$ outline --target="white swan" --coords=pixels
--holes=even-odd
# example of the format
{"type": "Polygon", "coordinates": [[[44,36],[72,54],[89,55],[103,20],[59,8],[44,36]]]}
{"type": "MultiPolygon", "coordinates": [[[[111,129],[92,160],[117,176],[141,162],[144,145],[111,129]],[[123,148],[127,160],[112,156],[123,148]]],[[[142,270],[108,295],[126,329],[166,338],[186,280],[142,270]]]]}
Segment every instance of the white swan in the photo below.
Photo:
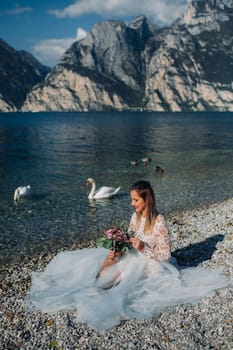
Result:
{"type": "Polygon", "coordinates": [[[115,195],[119,191],[121,187],[114,188],[112,187],[108,187],[104,186],[99,189],[96,192],[96,183],[94,179],[92,178],[88,178],[86,181],[87,185],[91,184],[92,186],[91,190],[88,196],[88,199],[104,199],[109,198],[115,195]]]}
{"type": "Polygon", "coordinates": [[[30,195],[31,187],[32,186],[28,185],[26,186],[20,186],[15,190],[14,195],[14,201],[18,202],[20,198],[25,197],[30,195]]]}

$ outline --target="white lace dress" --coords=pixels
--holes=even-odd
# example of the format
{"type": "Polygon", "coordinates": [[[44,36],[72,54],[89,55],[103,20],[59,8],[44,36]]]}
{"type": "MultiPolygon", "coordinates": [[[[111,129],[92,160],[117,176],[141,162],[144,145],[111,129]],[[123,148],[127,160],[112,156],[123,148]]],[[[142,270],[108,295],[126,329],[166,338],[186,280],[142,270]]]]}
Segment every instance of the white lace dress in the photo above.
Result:
{"type": "Polygon", "coordinates": [[[170,243],[168,231],[164,218],[160,213],[156,218],[153,228],[149,234],[144,233],[145,222],[145,218],[141,218],[139,225],[137,225],[137,217],[135,212],[132,216],[130,221],[129,230],[136,232],[136,237],[142,240],[144,243],[145,248],[144,253],[146,257],[157,260],[162,261],[167,261],[171,258],[170,247],[170,243]]]}
{"type": "Polygon", "coordinates": [[[35,273],[33,275],[31,288],[26,298],[26,308],[29,312],[38,310],[49,313],[53,313],[65,309],[77,309],[77,315],[81,320],[85,321],[92,327],[98,330],[108,329],[118,324],[123,320],[149,318],[161,313],[164,308],[183,303],[195,303],[203,297],[212,295],[216,289],[227,287],[231,283],[220,270],[208,271],[204,269],[194,268],[179,270],[169,262],[170,258],[170,251],[169,238],[164,219],[160,214],[157,218],[151,234],[146,236],[143,232],[144,223],[143,219],[136,230],[136,217],[134,213],[130,222],[130,229],[136,231],[136,236],[145,242],[145,254],[132,250],[116,264],[108,268],[103,277],[96,278],[103,261],[109,253],[105,248],[94,248],[62,252],[57,255],[47,266],[43,272],[35,273]]]}

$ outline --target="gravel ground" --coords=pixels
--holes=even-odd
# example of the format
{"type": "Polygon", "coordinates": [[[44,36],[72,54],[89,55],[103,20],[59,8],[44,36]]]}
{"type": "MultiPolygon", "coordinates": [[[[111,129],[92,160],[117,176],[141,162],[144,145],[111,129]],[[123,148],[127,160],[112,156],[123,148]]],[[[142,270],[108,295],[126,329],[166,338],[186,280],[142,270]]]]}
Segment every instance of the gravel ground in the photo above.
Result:
{"type": "MultiPolygon", "coordinates": [[[[1,325],[0,349],[58,349],[62,350],[75,349],[127,349],[157,349],[161,350],[168,349],[181,350],[214,349],[219,350],[226,349],[233,350],[233,288],[227,288],[217,291],[214,296],[204,298],[196,305],[188,304],[170,307],[163,311],[161,315],[148,320],[134,321],[125,321],[110,330],[99,332],[95,331],[79,319],[74,310],[66,310],[53,315],[43,314],[39,312],[31,313],[26,313],[24,301],[25,296],[30,287],[32,271],[41,271],[58,252],[55,248],[52,253],[42,255],[38,254],[17,264],[5,265],[1,267],[1,279],[0,283],[1,299],[0,321],[1,325]]],[[[177,260],[178,264],[185,267],[194,266],[202,266],[210,270],[220,267],[233,281],[233,198],[210,206],[185,212],[167,219],[170,233],[172,248],[172,254],[177,260]]],[[[94,240],[81,244],[74,244],[63,248],[71,250],[95,246],[94,240]]]]}

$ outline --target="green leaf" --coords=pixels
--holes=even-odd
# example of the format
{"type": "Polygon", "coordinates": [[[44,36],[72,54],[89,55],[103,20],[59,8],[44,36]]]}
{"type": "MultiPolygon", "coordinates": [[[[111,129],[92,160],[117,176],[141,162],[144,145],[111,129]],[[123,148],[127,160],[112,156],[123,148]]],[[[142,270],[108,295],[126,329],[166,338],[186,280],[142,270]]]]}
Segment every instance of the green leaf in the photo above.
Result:
{"type": "Polygon", "coordinates": [[[125,246],[120,250],[124,253],[128,253],[129,250],[127,246],[125,246]]]}
{"type": "Polygon", "coordinates": [[[129,237],[135,237],[135,231],[131,230],[127,233],[131,236],[129,237]]]}
{"type": "Polygon", "coordinates": [[[111,240],[107,240],[103,243],[103,247],[107,249],[113,248],[112,247],[112,241],[111,240]]]}
{"type": "Polygon", "coordinates": [[[105,242],[108,241],[105,237],[98,237],[96,240],[96,242],[98,246],[102,246],[103,247],[105,242]]]}

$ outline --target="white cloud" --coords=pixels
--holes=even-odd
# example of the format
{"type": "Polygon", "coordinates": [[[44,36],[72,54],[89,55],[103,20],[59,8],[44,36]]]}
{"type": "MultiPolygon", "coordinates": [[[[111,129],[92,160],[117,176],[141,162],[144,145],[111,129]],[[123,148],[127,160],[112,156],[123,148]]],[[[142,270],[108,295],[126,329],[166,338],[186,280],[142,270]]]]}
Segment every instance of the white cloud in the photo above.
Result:
{"type": "Polygon", "coordinates": [[[75,41],[83,39],[87,34],[87,32],[83,29],[78,27],[77,32],[77,36],[74,38],[51,39],[47,39],[39,41],[36,45],[33,46],[32,51],[33,53],[40,62],[46,65],[53,66],[56,64],[64,53],[75,41]]]}
{"type": "Polygon", "coordinates": [[[156,23],[163,25],[169,24],[176,19],[181,16],[187,7],[190,0],[126,0],[79,0],[75,0],[72,4],[60,10],[51,10],[50,13],[58,18],[71,17],[77,17],[86,14],[94,13],[104,17],[112,18],[128,17],[132,17],[140,15],[145,15],[156,23]]]}

